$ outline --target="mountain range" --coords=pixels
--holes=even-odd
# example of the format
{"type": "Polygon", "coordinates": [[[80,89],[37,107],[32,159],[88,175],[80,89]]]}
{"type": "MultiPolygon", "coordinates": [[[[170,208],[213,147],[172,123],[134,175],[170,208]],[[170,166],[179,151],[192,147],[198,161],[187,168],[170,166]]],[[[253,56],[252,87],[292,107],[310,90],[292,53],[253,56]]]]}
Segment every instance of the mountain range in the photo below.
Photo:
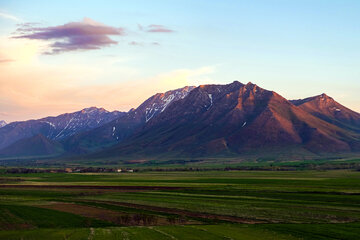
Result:
{"type": "Polygon", "coordinates": [[[102,108],[91,107],[83,109],[83,110],[71,113],[67,113],[54,117],[48,117],[36,120],[32,120],[15,122],[10,123],[0,128],[0,149],[3,149],[20,140],[33,137],[40,134],[50,140],[55,140],[59,141],[75,134],[95,128],[103,125],[125,114],[125,113],[117,111],[109,112],[102,108]]]}
{"type": "Polygon", "coordinates": [[[252,83],[244,84],[236,81],[225,85],[202,85],[197,87],[189,86],[183,88],[156,94],[148,99],[137,108],[126,112],[109,112],[103,109],[89,108],[75,113],[22,122],[11,123],[0,129],[0,156],[6,157],[21,156],[42,156],[85,157],[89,159],[106,158],[112,159],[175,156],[181,157],[220,156],[238,156],[253,152],[263,153],[268,151],[287,152],[293,151],[306,154],[360,152],[360,114],[343,106],[325,94],[298,100],[287,100],[275,92],[264,89],[252,83]]]}

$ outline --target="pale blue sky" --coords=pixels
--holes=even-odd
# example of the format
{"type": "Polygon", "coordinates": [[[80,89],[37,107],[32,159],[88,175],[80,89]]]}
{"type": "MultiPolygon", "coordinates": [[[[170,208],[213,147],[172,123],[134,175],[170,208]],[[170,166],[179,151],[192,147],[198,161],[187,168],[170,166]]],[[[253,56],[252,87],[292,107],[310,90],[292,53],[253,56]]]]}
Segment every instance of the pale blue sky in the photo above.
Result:
{"type": "MultiPolygon", "coordinates": [[[[126,28],[127,36],[109,36],[119,44],[96,50],[67,52],[56,55],[38,55],[37,62],[43,67],[67,65],[97,68],[104,70],[87,79],[92,83],[116,84],[120,82],[146,81],[145,87],[158,76],[180,70],[199,71],[187,77],[189,84],[218,83],[227,83],[237,80],[245,83],[250,81],[264,88],[276,91],[288,99],[303,98],[325,92],[343,104],[360,112],[360,23],[360,1],[332,0],[322,1],[318,0],[258,1],[136,1],[35,1],[0,1],[0,13],[8,14],[19,19],[15,20],[0,16],[0,37],[10,36],[16,28],[15,24],[25,22],[40,22],[43,27],[62,25],[71,22],[79,22],[85,17],[109,26],[126,28]],[[139,31],[138,24],[145,26],[152,24],[163,25],[175,31],[172,33],[144,33],[139,31]],[[132,41],[140,42],[143,46],[132,46],[128,44],[132,41]],[[152,45],[152,42],[159,42],[159,46],[152,45]],[[101,64],[110,60],[111,64],[101,64]]],[[[127,110],[148,97],[140,95],[138,101],[125,103],[121,100],[105,107],[127,110]]],[[[85,77],[79,69],[79,82],[86,85],[85,77]]],[[[105,103],[87,102],[82,100],[81,106],[94,104],[100,106],[105,103]]],[[[21,118],[22,114],[18,113],[7,119],[21,118]]],[[[0,53],[6,53],[6,49],[0,49],[0,53]]],[[[24,113],[23,118],[33,116],[24,113]]],[[[163,91],[162,87],[153,90],[163,91]]],[[[168,84],[174,87],[178,84],[168,84]]]]}

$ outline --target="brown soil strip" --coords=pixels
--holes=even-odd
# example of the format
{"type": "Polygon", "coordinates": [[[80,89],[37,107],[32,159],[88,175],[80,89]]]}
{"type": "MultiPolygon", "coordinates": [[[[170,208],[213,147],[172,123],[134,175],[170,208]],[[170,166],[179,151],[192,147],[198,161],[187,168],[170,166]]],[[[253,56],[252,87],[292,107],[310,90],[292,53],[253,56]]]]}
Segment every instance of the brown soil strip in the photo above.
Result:
{"type": "MultiPolygon", "coordinates": [[[[239,223],[251,224],[266,223],[268,223],[262,220],[252,219],[248,219],[234,216],[222,215],[206,213],[194,212],[186,210],[171,208],[162,207],[145,205],[129,203],[121,202],[109,201],[91,201],[93,202],[103,203],[108,204],[116,205],[133,208],[147,210],[149,210],[157,212],[161,212],[183,216],[198,218],[226,221],[230,222],[239,223]]],[[[87,202],[92,202],[84,199],[84,202],[89,201],[87,202]]]]}
{"type": "MultiPolygon", "coordinates": [[[[39,207],[71,213],[85,217],[89,218],[93,218],[114,223],[118,225],[136,226],[143,225],[170,225],[167,219],[163,217],[156,216],[152,216],[152,222],[145,223],[141,218],[145,215],[135,214],[129,214],[122,212],[110,210],[102,208],[82,205],[71,203],[52,203],[54,204],[41,205],[36,207],[39,207]]],[[[188,222],[183,223],[184,224],[189,224],[194,222],[188,222]]]]}
{"type": "Polygon", "coordinates": [[[97,219],[116,223],[118,219],[122,214],[119,212],[112,211],[110,210],[93,207],[86,206],[69,203],[57,203],[53,204],[36,206],[39,207],[66,212],[71,213],[85,217],[97,219]]]}
{"type": "Polygon", "coordinates": [[[2,215],[6,217],[2,219],[0,219],[0,230],[7,230],[26,229],[30,229],[34,228],[34,226],[28,223],[27,223],[22,219],[12,213],[7,209],[3,209],[2,215]],[[10,218],[10,222],[9,220],[10,218]]]}

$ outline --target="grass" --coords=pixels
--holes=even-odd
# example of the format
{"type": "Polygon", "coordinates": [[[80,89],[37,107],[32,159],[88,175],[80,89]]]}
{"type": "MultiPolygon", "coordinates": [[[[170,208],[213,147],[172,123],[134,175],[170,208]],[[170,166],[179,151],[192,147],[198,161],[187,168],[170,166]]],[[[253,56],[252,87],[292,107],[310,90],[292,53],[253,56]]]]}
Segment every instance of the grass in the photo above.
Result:
{"type": "MultiPolygon", "coordinates": [[[[155,172],[92,174],[73,174],[51,173],[25,174],[0,174],[1,179],[18,179],[12,185],[79,185],[79,188],[69,189],[60,188],[50,189],[35,188],[29,189],[5,187],[0,189],[0,239],[39,239],[44,238],[59,239],[190,239],[357,239],[360,234],[360,172],[352,170],[334,170],[330,171],[226,171],[184,172],[155,172]],[[62,211],[42,208],[43,204],[52,204],[60,202],[78,204],[116,212],[129,215],[144,214],[170,220],[166,225],[124,227],[118,224],[62,211]],[[80,185],[112,186],[176,186],[181,188],[177,189],[129,191],[92,189],[82,190],[80,185]],[[231,220],[216,220],[217,216],[229,216],[256,222],[261,222],[264,224],[236,224],[231,220]],[[170,222],[171,218],[192,220],[189,225],[183,225],[179,222],[170,222]],[[208,220],[207,215],[189,216],[187,212],[209,214],[216,217],[208,220]]],[[[8,180],[3,184],[9,184],[8,180]]]]}
{"type": "Polygon", "coordinates": [[[59,228],[80,227],[93,226],[95,227],[110,226],[110,224],[105,222],[94,219],[90,219],[79,216],[74,214],[40,208],[32,206],[20,205],[0,205],[0,229],[4,230],[18,228],[59,228]]]}
{"type": "Polygon", "coordinates": [[[14,240],[17,239],[31,240],[36,239],[48,239],[59,240],[67,239],[71,240],[90,239],[102,240],[121,239],[145,239],[149,240],[176,239],[207,239],[211,240],[230,239],[238,240],[236,239],[259,240],[257,239],[270,240],[278,239],[281,240],[308,240],[317,239],[319,240],[328,239],[357,240],[359,235],[359,224],[338,224],[334,225],[328,224],[319,225],[301,224],[267,225],[250,225],[228,224],[221,224],[217,225],[201,225],[179,226],[164,226],[142,227],[117,227],[95,228],[40,229],[16,231],[6,231],[0,232],[0,239],[14,240]]]}

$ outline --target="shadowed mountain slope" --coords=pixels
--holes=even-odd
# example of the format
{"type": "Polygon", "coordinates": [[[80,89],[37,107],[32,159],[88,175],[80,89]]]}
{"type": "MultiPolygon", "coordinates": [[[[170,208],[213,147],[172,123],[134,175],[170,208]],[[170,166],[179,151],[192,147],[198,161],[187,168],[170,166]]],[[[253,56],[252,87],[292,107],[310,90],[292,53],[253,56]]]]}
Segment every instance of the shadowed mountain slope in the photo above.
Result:
{"type": "Polygon", "coordinates": [[[1,150],[0,151],[0,157],[14,157],[47,156],[54,156],[63,153],[63,149],[61,144],[55,141],[51,140],[40,134],[39,134],[32,137],[20,140],[1,150]]]}

